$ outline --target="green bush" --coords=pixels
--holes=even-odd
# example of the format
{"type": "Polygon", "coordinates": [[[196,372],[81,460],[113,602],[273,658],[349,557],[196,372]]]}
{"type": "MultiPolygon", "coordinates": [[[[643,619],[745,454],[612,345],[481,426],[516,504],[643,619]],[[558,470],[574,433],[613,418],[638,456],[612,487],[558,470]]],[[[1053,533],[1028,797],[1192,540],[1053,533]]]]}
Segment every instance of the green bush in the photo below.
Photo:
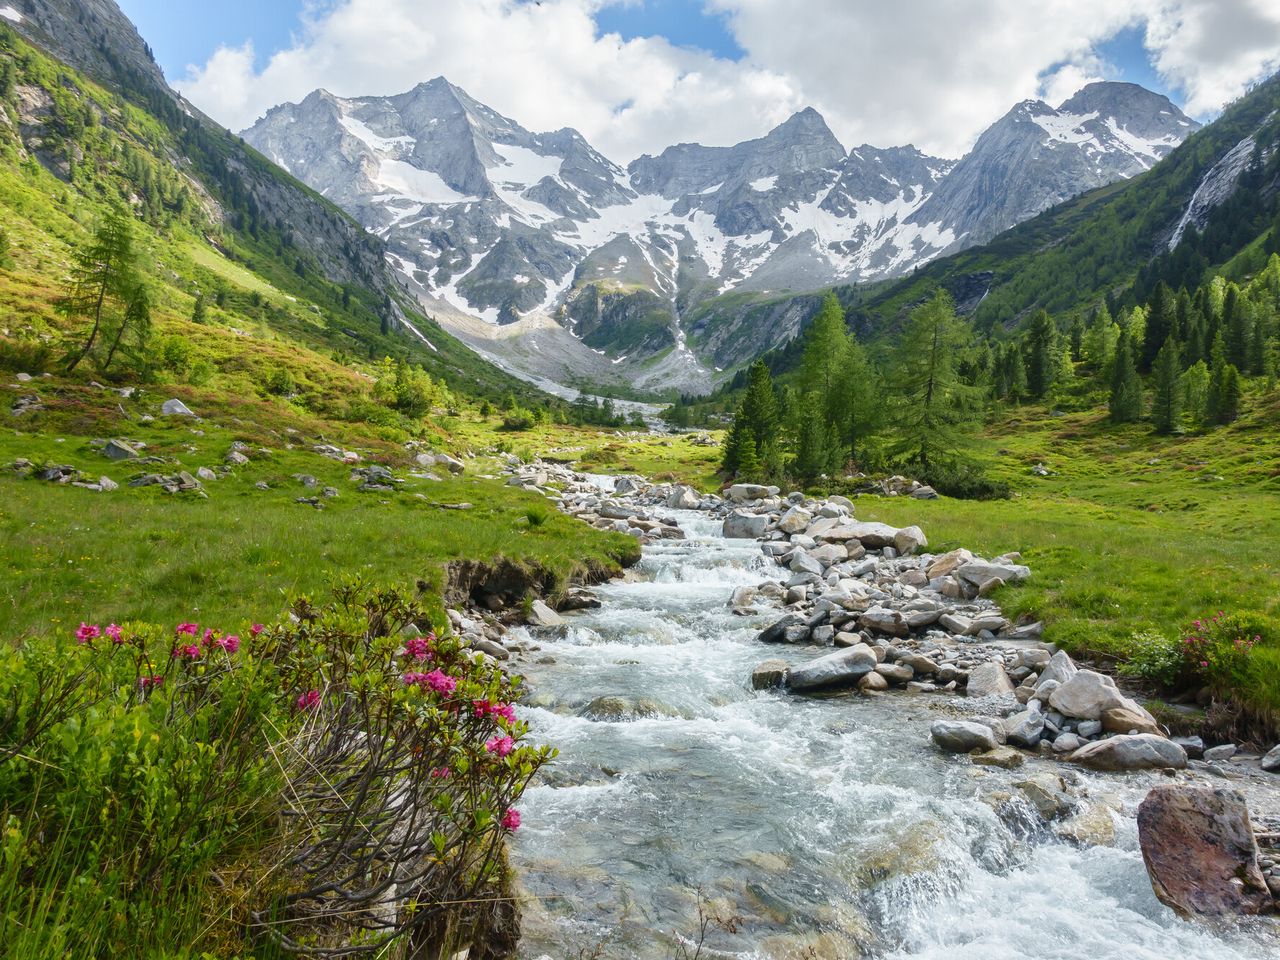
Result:
{"type": "Polygon", "coordinates": [[[501,430],[513,432],[526,431],[532,429],[535,424],[532,416],[528,411],[517,410],[504,416],[502,420],[501,430]]]}
{"type": "Polygon", "coordinates": [[[947,462],[935,462],[913,472],[920,481],[931,486],[941,494],[959,499],[980,500],[1009,499],[1012,495],[1012,487],[1007,483],[989,478],[977,464],[968,461],[956,460],[947,462]]]}
{"type": "Polygon", "coordinates": [[[451,954],[478,937],[487,914],[473,906],[505,895],[504,837],[520,825],[514,803],[553,750],[529,746],[512,706],[519,684],[453,639],[414,627],[429,622],[423,609],[399,593],[351,584],[321,606],[300,599],[280,626],[228,634],[187,622],[170,631],[143,625],[80,626],[75,638],[36,639],[0,653],[0,934],[9,957],[169,956],[173,944],[226,956],[265,946],[375,952],[399,938],[451,954]]]}
{"type": "Polygon", "coordinates": [[[1128,659],[1118,667],[1121,674],[1165,687],[1175,687],[1182,678],[1184,667],[1183,644],[1179,641],[1155,632],[1134,633],[1128,659]]]}

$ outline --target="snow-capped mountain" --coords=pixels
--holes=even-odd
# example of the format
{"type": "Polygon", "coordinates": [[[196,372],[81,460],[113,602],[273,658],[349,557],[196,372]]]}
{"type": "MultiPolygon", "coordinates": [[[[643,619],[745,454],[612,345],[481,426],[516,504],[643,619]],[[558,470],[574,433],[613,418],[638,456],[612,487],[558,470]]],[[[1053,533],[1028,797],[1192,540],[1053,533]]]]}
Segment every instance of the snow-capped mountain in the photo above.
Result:
{"type": "Polygon", "coordinates": [[[686,341],[686,316],[698,306],[726,293],[802,291],[899,275],[941,254],[978,243],[1076,193],[1142,172],[1198,127],[1165,98],[1130,84],[1093,83],[1056,110],[1038,100],[1021,103],[980,137],[972,152],[958,162],[925,156],[913,147],[844,149],[816,111],[807,108],[760,138],[724,148],[684,143],[635,160],[625,170],[593,149],[575,130],[533,134],[439,77],[400,96],[345,99],[317,90],[301,103],[275,107],[243,136],[275,162],[352,213],[388,244],[393,262],[419,293],[478,336],[475,318],[500,327],[531,322],[545,335],[548,317],[573,336],[559,339],[554,351],[594,355],[631,382],[641,360],[650,385],[708,386],[714,375],[686,341]]]}

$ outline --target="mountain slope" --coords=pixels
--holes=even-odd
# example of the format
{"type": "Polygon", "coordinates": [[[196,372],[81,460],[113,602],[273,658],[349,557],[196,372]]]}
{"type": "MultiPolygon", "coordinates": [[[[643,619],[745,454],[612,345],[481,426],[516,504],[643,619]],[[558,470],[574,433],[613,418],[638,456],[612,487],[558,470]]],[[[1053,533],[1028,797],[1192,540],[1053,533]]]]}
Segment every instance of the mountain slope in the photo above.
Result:
{"type": "Polygon", "coordinates": [[[1038,308],[1061,313],[1111,300],[1113,306],[1144,301],[1157,281],[1194,288],[1212,267],[1228,262],[1270,229],[1275,219],[1280,188],[1280,79],[1279,75],[1257,86],[1143,175],[1096,190],[1054,208],[1002,234],[989,243],[927,265],[910,278],[887,285],[868,296],[859,321],[872,329],[892,322],[939,284],[967,294],[958,297],[980,329],[1009,328],[1038,308]]]}
{"type": "Polygon", "coordinates": [[[1037,101],[1021,104],[982,137],[971,154],[958,163],[925,156],[912,147],[844,149],[815,110],[803,110],[761,138],[726,147],[681,144],[633,161],[625,171],[601,155],[572,129],[537,135],[486,107],[441,77],[397,97],[342,98],[317,90],[301,103],[277,106],[243,135],[266,155],[337,203],[386,241],[391,259],[430,308],[477,347],[510,356],[516,348],[542,373],[555,365],[527,343],[525,333],[554,338],[559,375],[601,376],[637,385],[706,389],[721,368],[745,362],[747,346],[777,342],[738,334],[743,319],[718,299],[728,294],[771,295],[901,275],[940,254],[973,245],[1075,193],[1144,171],[1195,126],[1166,99],[1128,84],[1092,84],[1057,110],[1037,101]],[[516,328],[502,334],[467,317],[516,328]],[[706,318],[726,318],[728,332],[706,318]]]}

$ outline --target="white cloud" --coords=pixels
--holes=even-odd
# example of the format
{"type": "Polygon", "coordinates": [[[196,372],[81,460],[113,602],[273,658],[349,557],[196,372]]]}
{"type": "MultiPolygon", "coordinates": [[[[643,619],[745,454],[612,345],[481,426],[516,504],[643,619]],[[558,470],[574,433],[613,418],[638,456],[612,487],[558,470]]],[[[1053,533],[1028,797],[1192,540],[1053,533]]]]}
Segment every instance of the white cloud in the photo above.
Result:
{"type": "Polygon", "coordinates": [[[885,146],[911,142],[931,153],[954,156],[1017,101],[1038,95],[1056,105],[1085,83],[1108,74],[1093,50],[1124,26],[1145,24],[1151,57],[1162,75],[1187,93],[1189,112],[1210,113],[1277,64],[1280,47],[1280,3],[1271,0],[984,0],[703,0],[709,13],[723,16],[746,57],[736,63],[657,39],[598,35],[593,15],[603,4],[633,0],[329,0],[311,7],[293,47],[275,54],[260,72],[254,68],[252,47],[220,50],[179,85],[194,103],[234,130],[246,126],[277,102],[300,99],[318,86],[346,96],[397,93],[442,74],[480,100],[535,131],[573,125],[601,150],[621,162],[683,140],[722,145],[759,135],[805,105],[815,105],[847,147],[867,142],[885,146]]]}

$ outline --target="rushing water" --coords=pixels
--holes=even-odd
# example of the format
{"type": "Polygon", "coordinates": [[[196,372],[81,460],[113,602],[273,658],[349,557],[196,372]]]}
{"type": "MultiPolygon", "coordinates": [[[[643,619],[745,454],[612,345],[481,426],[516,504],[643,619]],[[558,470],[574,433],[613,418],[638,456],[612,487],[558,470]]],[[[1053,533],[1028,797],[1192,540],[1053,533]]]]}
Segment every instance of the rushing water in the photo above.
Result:
{"type": "Polygon", "coordinates": [[[927,731],[946,698],[902,695],[805,699],[749,689],[750,668],[770,656],[806,660],[819,650],[762,648],[753,638],[767,620],[735,617],[726,606],[731,589],[780,575],[752,542],[723,540],[716,522],[696,513],[677,513],[690,540],[649,545],[634,579],[601,587],[602,609],[572,616],[568,631],[538,632],[525,715],[538,738],[558,746],[562,756],[523,800],[524,823],[513,852],[529,896],[522,957],[664,958],[698,927],[699,902],[731,925],[711,927],[704,956],[849,958],[863,956],[949,960],[1183,960],[1280,957],[1270,920],[1214,928],[1181,922],[1154,898],[1137,847],[1133,809],[1152,781],[1141,776],[1088,778],[1084,788],[1119,805],[1114,846],[1079,847],[1057,839],[1029,809],[983,801],[1038,769],[1059,769],[1036,759],[1018,771],[980,768],[934,750],[927,731]],[[640,701],[641,719],[586,719],[581,708],[602,695],[640,701]]]}

